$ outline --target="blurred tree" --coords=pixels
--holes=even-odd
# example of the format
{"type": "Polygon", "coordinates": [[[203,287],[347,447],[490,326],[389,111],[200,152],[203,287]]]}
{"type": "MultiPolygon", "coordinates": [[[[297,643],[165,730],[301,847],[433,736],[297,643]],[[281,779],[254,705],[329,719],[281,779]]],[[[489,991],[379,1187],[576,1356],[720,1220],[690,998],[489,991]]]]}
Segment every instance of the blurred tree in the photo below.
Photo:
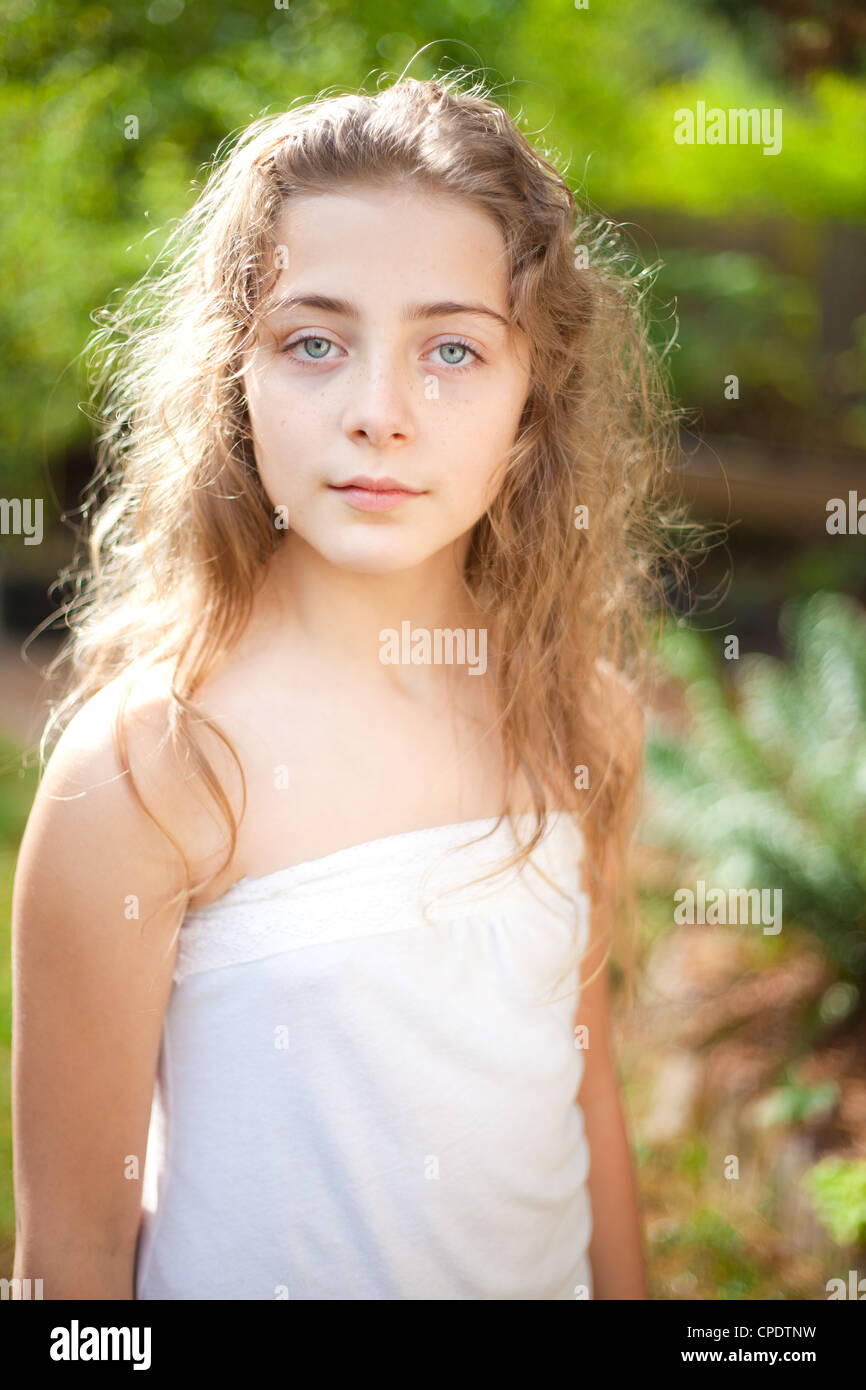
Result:
{"type": "Polygon", "coordinates": [[[767,67],[781,76],[797,80],[819,69],[833,68],[850,73],[862,73],[866,56],[866,11],[861,4],[847,0],[712,0],[712,8],[736,25],[754,53],[759,53],[767,67]]]}
{"type": "Polygon", "coordinates": [[[844,979],[861,986],[866,977],[866,616],[861,605],[847,596],[820,592],[807,599],[790,599],[783,607],[780,627],[792,660],[787,664],[766,654],[749,653],[728,664],[734,688],[730,692],[719,674],[722,663],[706,638],[680,626],[671,626],[658,646],[662,667],[684,682],[691,725],[685,736],[659,726],[651,731],[647,746],[648,798],[643,830],[644,841],[676,852],[708,885],[777,888],[782,892],[783,924],[808,930],[844,979]]]}
{"type": "MultiPolygon", "coordinates": [[[[770,40],[752,56],[740,30],[742,10],[682,0],[634,0],[582,10],[556,0],[378,0],[361,10],[354,0],[293,0],[285,5],[248,0],[217,8],[191,0],[154,0],[147,5],[4,0],[0,64],[0,124],[7,164],[0,235],[0,360],[7,387],[0,415],[0,494],[57,494],[59,507],[68,506],[83,478],[63,479],[63,460],[78,458],[84,472],[91,429],[79,403],[87,396],[78,358],[89,332],[91,311],[146,270],[170,225],[189,205],[205,164],[225,137],[262,113],[330,89],[368,87],[405,69],[421,78],[450,67],[481,68],[528,135],[562,153],[572,180],[609,212],[630,208],[686,213],[708,225],[728,217],[777,217],[808,226],[861,219],[866,201],[866,95],[859,65],[809,70],[796,87],[775,85],[770,40]],[[722,105],[784,105],[784,152],[768,159],[755,147],[683,148],[672,140],[674,111],[702,99],[722,105]]],[[[746,334],[759,389],[769,382],[807,434],[814,405],[813,336],[816,314],[810,257],[782,271],[749,253],[737,260],[703,255],[699,229],[692,254],[682,256],[661,287],[673,298],[680,273],[702,306],[688,337],[690,360],[681,351],[672,361],[678,382],[699,406],[710,385],[700,358],[729,363],[746,334]]],[[[858,363],[854,339],[835,351],[849,377],[858,363]]],[[[858,428],[866,438],[866,410],[856,404],[858,428]]]]}

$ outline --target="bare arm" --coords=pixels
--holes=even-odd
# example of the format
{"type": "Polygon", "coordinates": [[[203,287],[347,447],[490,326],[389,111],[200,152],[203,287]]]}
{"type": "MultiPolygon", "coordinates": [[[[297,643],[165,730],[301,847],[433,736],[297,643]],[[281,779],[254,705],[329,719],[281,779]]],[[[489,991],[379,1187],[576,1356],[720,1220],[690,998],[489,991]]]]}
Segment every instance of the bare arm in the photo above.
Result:
{"type": "MultiPolygon", "coordinates": [[[[176,946],[170,943],[184,906],[166,904],[184,884],[178,856],[136,801],[114,755],[109,727],[115,694],[109,687],[80,710],[53,752],[30,813],[18,861],[13,900],[13,1125],[17,1239],[13,1276],[42,1280],[45,1299],[133,1299],[134,1253],[141,1214],[141,1181],[162,1025],[172,981],[176,946]]],[[[145,799],[156,784],[150,770],[140,777],[133,749],[143,743],[130,737],[130,757],[145,799]]]]}
{"type": "Polygon", "coordinates": [[[593,1276],[593,1297],[604,1300],[644,1300],[649,1297],[642,1241],[639,1201],[633,1160],[623,1114],[618,1073],[609,1043],[608,988],[605,968],[584,992],[578,1018],[588,1029],[586,1067],[579,1094],[590,1153],[589,1191],[593,1217],[593,1230],[589,1253],[593,1276]]]}
{"type": "MultiPolygon", "coordinates": [[[[642,1223],[636,1174],[623,1111],[618,1070],[611,1042],[610,1007],[607,965],[599,969],[604,953],[605,928],[611,922],[607,915],[613,888],[624,868],[612,850],[607,852],[600,867],[606,898],[593,904],[591,942],[581,973],[585,979],[599,971],[594,979],[582,989],[575,1021],[588,1027],[585,1069],[578,1098],[583,1111],[590,1154],[589,1191],[593,1215],[593,1231],[589,1253],[593,1274],[594,1296],[603,1300],[645,1300],[649,1297],[642,1237],[642,1223]]],[[[629,822],[634,810],[643,747],[643,717],[637,701],[624,683],[607,667],[607,704],[621,752],[635,774],[629,783],[624,814],[629,822]]]]}

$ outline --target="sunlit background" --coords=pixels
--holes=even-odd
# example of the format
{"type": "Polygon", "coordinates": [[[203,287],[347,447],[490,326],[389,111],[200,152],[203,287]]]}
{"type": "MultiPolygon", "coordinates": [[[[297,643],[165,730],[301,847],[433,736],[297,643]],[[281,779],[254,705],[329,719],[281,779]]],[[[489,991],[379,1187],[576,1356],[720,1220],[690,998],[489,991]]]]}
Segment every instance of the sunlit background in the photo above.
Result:
{"type": "Polygon", "coordinates": [[[14,1230],[8,1067],[10,1028],[8,922],[16,850],[35,787],[34,745],[44,711],[39,674],[60,634],[45,630],[24,652],[23,643],[57,604],[46,591],[70,557],[76,508],[93,464],[80,358],[95,309],[144,270],[220,142],[255,117],[327,88],[371,89],[405,70],[421,78],[454,68],[480,70],[528,135],[542,142],[594,206],[627,227],[634,255],[655,266],[654,328],[689,416],[681,487],[697,519],[728,526],[726,544],[712,547],[658,645],[658,703],[650,723],[640,847],[640,983],[635,1008],[627,1013],[618,987],[617,1032],[625,1095],[637,1151],[653,1299],[825,1299],[828,1279],[866,1270],[866,405],[866,84],[866,11],[861,4],[798,0],[621,0],[578,7],[570,0],[324,0],[78,4],[10,0],[1,4],[0,119],[5,169],[0,250],[0,350],[5,386],[0,405],[0,498],[44,499],[44,539],[30,546],[8,526],[0,539],[0,1085],[0,1275],[10,1275],[14,1230]],[[699,883],[781,890],[782,926],[677,923],[674,894],[699,883]],[[782,147],[676,143],[675,112],[704,107],[782,110],[782,147]],[[832,498],[855,520],[841,535],[827,531],[832,498]]]}

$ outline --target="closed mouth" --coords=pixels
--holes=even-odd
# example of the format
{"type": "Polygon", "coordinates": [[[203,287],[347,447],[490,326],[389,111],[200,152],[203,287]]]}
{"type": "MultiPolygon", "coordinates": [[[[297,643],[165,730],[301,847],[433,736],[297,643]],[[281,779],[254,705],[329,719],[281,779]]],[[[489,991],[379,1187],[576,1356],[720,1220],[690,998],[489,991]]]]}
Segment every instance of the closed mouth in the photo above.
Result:
{"type": "Polygon", "coordinates": [[[338,490],[354,489],[377,493],[403,493],[411,495],[418,495],[421,490],[413,489],[390,477],[375,479],[364,476],[355,478],[343,484],[329,485],[338,490]]]}

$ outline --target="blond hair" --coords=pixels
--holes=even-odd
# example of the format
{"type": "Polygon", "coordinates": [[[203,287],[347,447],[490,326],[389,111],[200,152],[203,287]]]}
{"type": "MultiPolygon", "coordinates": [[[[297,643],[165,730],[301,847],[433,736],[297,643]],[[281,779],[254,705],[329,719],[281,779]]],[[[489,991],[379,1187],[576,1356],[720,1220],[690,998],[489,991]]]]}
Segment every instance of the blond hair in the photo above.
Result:
{"type": "MultiPolygon", "coordinates": [[[[661,598],[658,575],[676,554],[657,504],[667,493],[678,437],[661,355],[652,349],[644,303],[648,274],[633,271],[612,223],[580,206],[563,175],[483,88],[451,77],[425,81],[401,79],[371,95],[352,93],[319,98],[254,122],[216,162],[202,191],[147,274],[99,319],[91,356],[99,424],[97,469],[82,506],[90,531],[69,572],[77,590],[63,611],[71,634],[48,673],[66,672],[66,695],[52,710],[42,736],[40,757],[84,701],[117,677],[171,658],[171,737],[197,770],[225,820],[233,854],[239,822],[196,734],[196,692],[243,630],[268,559],[283,539],[257,472],[241,375],[241,355],[280,272],[273,239],[276,220],[291,198],[351,183],[386,187],[398,183],[459,196],[494,218],[506,243],[511,316],[529,341],[531,385],[498,495],[472,533],[463,580],[497,633],[496,669],[500,735],[508,780],[522,771],[532,789],[537,826],[513,862],[527,858],[543,831],[549,795],[581,825],[593,898],[602,891],[598,866],[614,852],[624,869],[641,763],[639,742],[623,733],[644,678],[647,601],[661,598]],[[588,789],[574,785],[577,766],[588,768],[588,789]],[[578,506],[587,508],[587,529],[574,526],[578,506]]],[[[132,776],[125,745],[115,725],[123,767],[132,776]]]]}

